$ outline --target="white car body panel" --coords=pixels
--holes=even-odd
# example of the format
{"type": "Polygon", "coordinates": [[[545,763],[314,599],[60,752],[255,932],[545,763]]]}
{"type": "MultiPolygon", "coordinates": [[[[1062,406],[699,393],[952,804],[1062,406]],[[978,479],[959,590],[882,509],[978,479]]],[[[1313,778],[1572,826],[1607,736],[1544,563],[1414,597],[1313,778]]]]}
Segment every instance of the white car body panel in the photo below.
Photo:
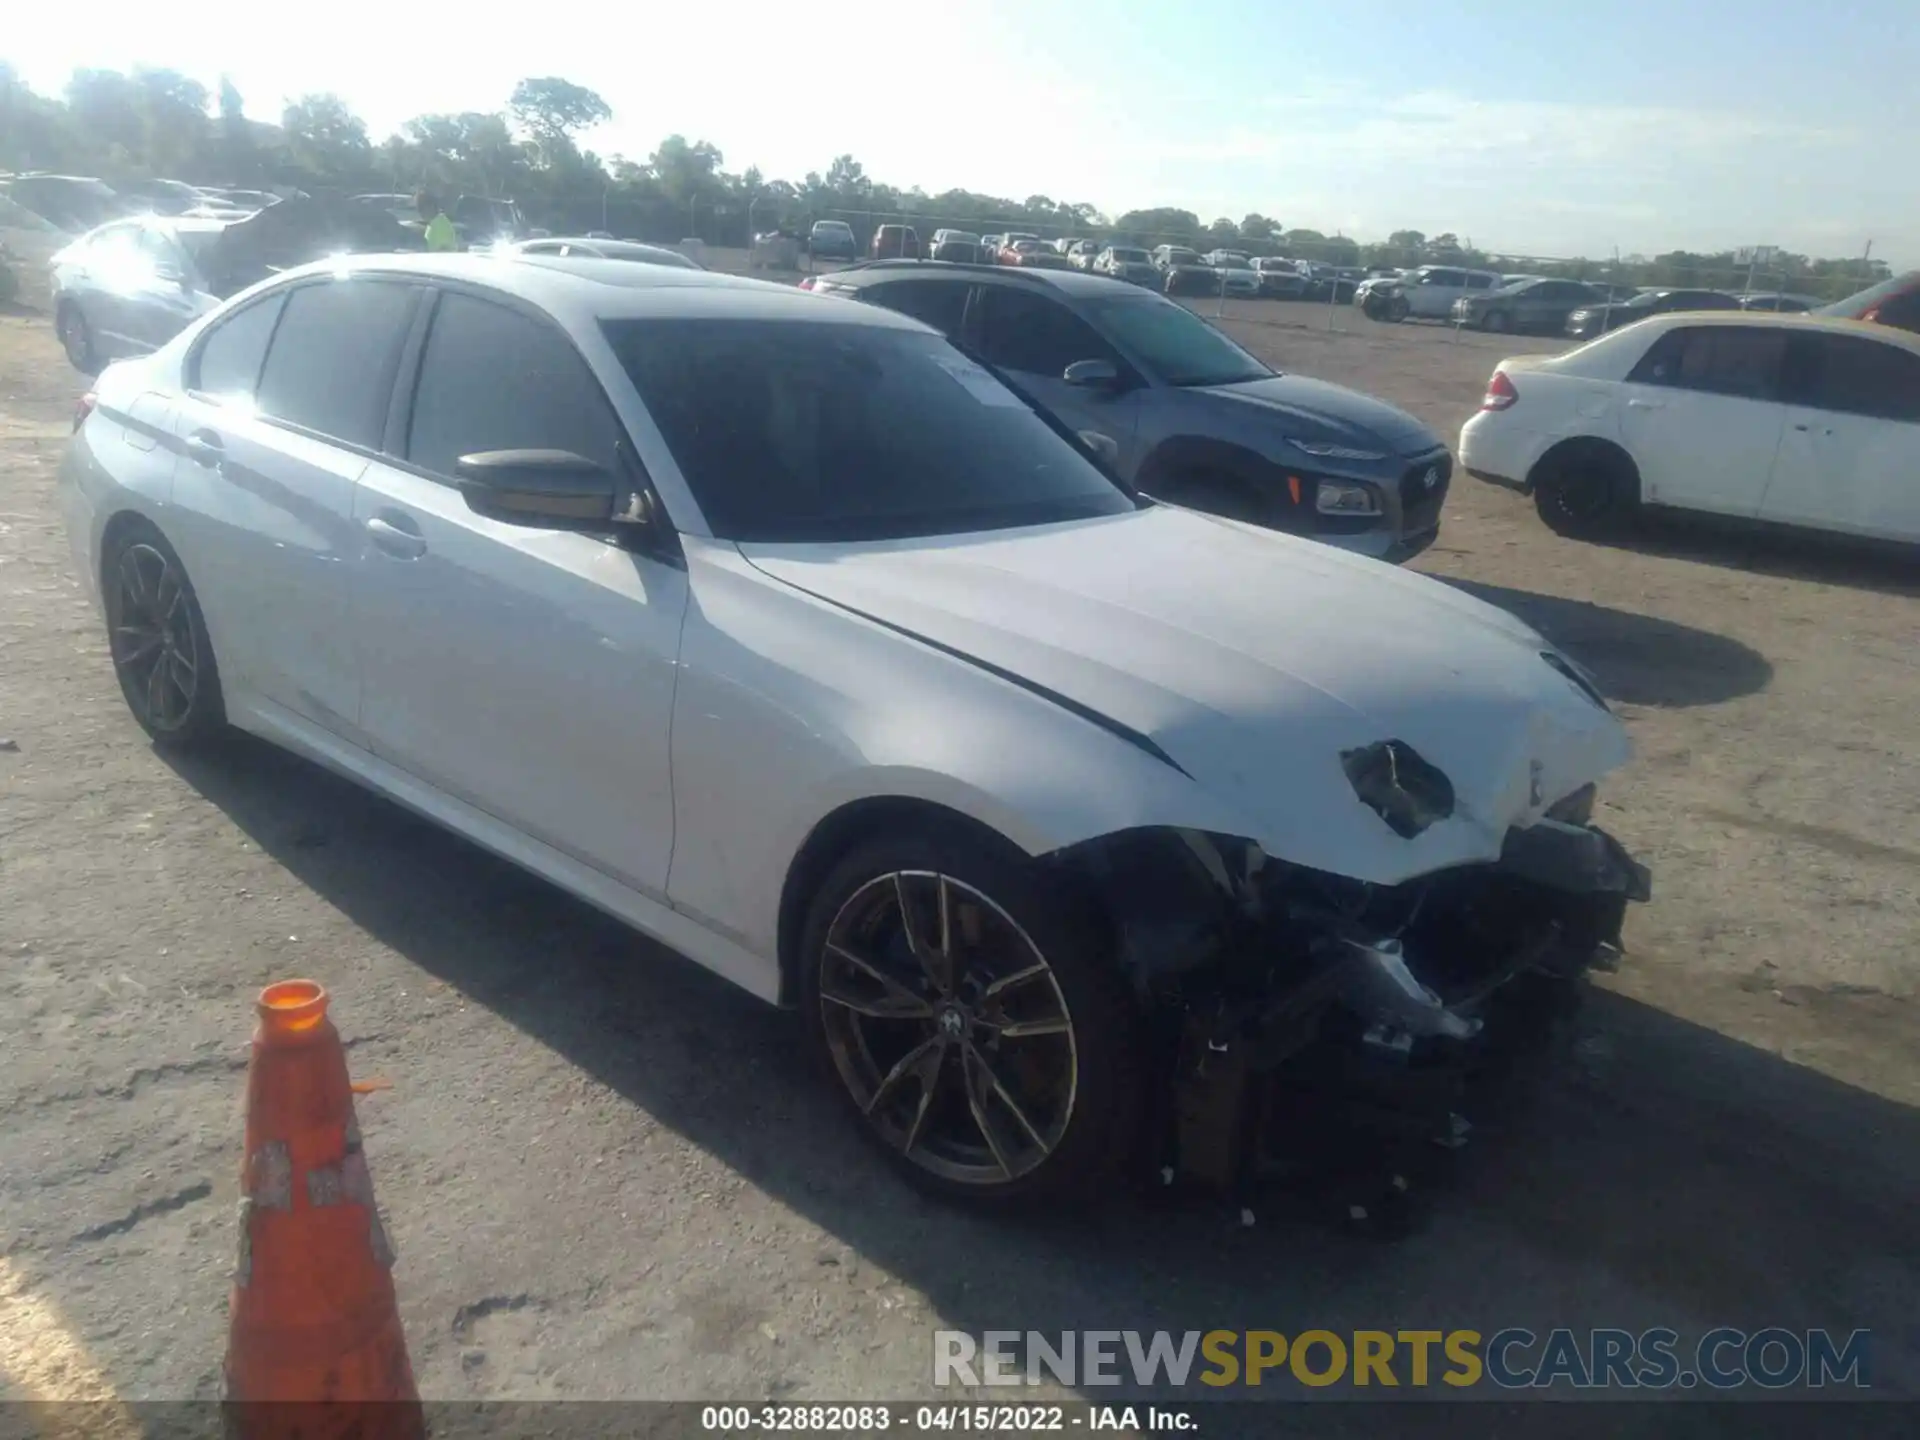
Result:
{"type": "Polygon", "coordinates": [[[1040,684],[1151,739],[1205,792],[1239,813],[1233,832],[1292,862],[1389,886],[1450,865],[1496,859],[1509,826],[1530,824],[1554,801],[1625,762],[1631,751],[1621,726],[1539,658],[1546,644],[1512,617],[1439,584],[1300,540],[1167,506],[1108,520],[938,541],[847,547],[742,547],[756,566],[799,587],[1040,684]],[[1356,801],[1340,765],[1341,751],[1387,739],[1403,740],[1449,775],[1457,794],[1455,814],[1408,842],[1356,801]]]}
{"type": "Polygon", "coordinates": [[[1640,471],[1642,502],[1898,541],[1920,541],[1920,423],[1627,380],[1654,343],[1675,328],[1737,326],[1839,334],[1920,354],[1920,338],[1882,327],[1769,312],[1713,312],[1651,317],[1557,357],[1513,356],[1495,366],[1510,378],[1520,398],[1505,410],[1476,412],[1463,426],[1457,447],[1462,470],[1525,487],[1542,455],[1563,438],[1593,437],[1621,444],[1640,471]]]}
{"type": "MultiPolygon", "coordinates": [[[[71,539],[96,601],[103,527],[119,512],[141,513],[170,537],[200,592],[233,723],[328,765],[571,891],[765,998],[778,998],[781,892],[805,838],[844,805],[883,798],[930,802],[971,818],[1036,856],[1139,826],[1239,835],[1299,865],[1386,885],[1499,855],[1507,832],[1629,758],[1622,725],[1541,657],[1546,644],[1518,620],[1435,581],[1312,543],[1171,507],[986,534],[855,544],[737,545],[712,537],[684,479],[597,327],[598,315],[683,304],[723,315],[776,289],[675,270],[632,292],[537,275],[538,261],[512,265],[516,292],[537,294],[597,372],[679,531],[685,570],[579,535],[494,524],[470,512],[455,492],[377,461],[313,456],[284,428],[274,439],[311,485],[251,479],[233,445],[220,472],[178,454],[199,402],[175,397],[191,331],[150,359],[110,368],[60,474],[71,539]],[[1357,799],[1340,766],[1341,751],[1392,739],[1411,745],[1453,781],[1455,812],[1407,841],[1357,799]],[[422,553],[379,551],[365,523],[391,504],[418,522],[422,553]],[[171,445],[132,444],[125,415],[146,396],[171,445]],[[660,299],[684,274],[713,289],[700,301],[660,299]]],[[[796,294],[790,303],[848,324],[920,327],[869,307],[822,307],[796,294]]],[[[475,273],[458,257],[378,261],[425,275],[475,273]]],[[[238,438],[271,424],[221,415],[221,433],[238,438]]]]}

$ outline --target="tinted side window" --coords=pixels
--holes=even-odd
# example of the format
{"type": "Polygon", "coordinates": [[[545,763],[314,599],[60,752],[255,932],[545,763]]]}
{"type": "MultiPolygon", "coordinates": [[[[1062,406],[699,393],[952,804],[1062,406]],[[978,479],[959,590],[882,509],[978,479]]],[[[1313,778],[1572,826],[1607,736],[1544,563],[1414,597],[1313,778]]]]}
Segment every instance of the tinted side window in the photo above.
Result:
{"type": "Polygon", "coordinates": [[[1068,366],[1080,360],[1103,359],[1117,362],[1117,356],[1095,330],[1061,304],[1045,296],[1001,286],[987,286],[981,292],[983,354],[994,364],[1006,369],[1058,378],[1068,366]]]}
{"type": "Polygon", "coordinates": [[[1674,330],[1655,343],[1628,378],[1632,382],[1756,399],[1772,399],[1778,395],[1788,333],[1781,329],[1700,327],[1674,330]]]}
{"type": "Polygon", "coordinates": [[[503,306],[455,293],[440,295],[423,355],[413,405],[406,459],[432,473],[452,478],[459,456],[500,449],[555,449],[569,451],[616,470],[622,431],[596,378],[571,341],[556,328],[503,306]]]}
{"type": "Polygon", "coordinates": [[[921,280],[890,283],[866,287],[862,293],[864,298],[927,323],[951,338],[959,335],[970,285],[964,283],[921,280]]]}
{"type": "Polygon", "coordinates": [[[275,324],[285,303],[285,292],[278,292],[243,308],[213,326],[197,352],[190,389],[221,400],[252,401],[275,324]]]}
{"type": "Polygon", "coordinates": [[[256,399],[260,412],[351,445],[375,449],[380,442],[390,402],[394,361],[412,317],[413,290],[404,284],[358,278],[302,286],[290,291],[260,378],[256,399]]]}
{"type": "Polygon", "coordinates": [[[1469,274],[1465,280],[1465,287],[1470,290],[1485,290],[1497,287],[1497,277],[1484,274],[1469,274]]]}
{"type": "Polygon", "coordinates": [[[1799,336],[1793,359],[1791,397],[1798,402],[1822,409],[1907,421],[1920,421],[1920,356],[1896,347],[1863,338],[1824,336],[1799,336]]]}

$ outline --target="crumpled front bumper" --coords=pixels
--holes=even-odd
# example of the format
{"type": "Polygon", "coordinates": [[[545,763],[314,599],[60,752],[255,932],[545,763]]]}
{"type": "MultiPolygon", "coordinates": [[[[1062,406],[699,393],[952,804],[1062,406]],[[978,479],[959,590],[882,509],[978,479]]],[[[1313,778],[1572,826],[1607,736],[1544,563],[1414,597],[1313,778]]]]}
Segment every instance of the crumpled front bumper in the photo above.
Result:
{"type": "Polygon", "coordinates": [[[1468,1083],[1493,1055],[1531,1048],[1553,1030],[1591,970],[1617,965],[1626,906],[1651,899],[1651,874],[1611,836],[1593,825],[1543,821],[1511,832],[1498,862],[1428,877],[1397,889],[1385,911],[1322,903],[1283,873],[1274,881],[1275,931],[1305,946],[1305,963],[1274,965],[1265,983],[1187,1006],[1179,1028],[1161,1174],[1235,1191],[1264,1174],[1348,1170],[1357,1161],[1398,1177],[1407,1147],[1457,1149],[1470,1127],[1463,1114],[1468,1083]]]}

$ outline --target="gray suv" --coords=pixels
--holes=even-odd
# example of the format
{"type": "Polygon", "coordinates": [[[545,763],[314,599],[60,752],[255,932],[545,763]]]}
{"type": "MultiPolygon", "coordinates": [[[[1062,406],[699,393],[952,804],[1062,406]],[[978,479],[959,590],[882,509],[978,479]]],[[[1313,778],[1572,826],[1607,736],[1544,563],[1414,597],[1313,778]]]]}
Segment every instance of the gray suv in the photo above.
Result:
{"type": "Polygon", "coordinates": [[[1403,562],[1433,543],[1452,472],[1449,450],[1426,425],[1392,405],[1335,385],[1271,370],[1189,309],[1139,287],[1089,273],[887,261],[854,266],[807,282],[812,291],[885,306],[922,320],[986,363],[1095,448],[1122,480],[1158,499],[1313,538],[1377,558],[1403,562]]]}

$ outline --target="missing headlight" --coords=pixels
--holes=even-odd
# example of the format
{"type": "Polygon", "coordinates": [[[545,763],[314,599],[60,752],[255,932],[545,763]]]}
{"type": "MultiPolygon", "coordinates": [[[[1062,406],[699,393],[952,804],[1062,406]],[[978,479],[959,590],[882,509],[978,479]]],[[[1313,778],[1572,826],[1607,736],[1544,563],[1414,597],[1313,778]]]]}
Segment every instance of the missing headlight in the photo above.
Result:
{"type": "Polygon", "coordinates": [[[1411,840],[1436,822],[1452,815],[1456,796],[1449,778],[1401,740],[1386,740],[1341,753],[1342,766],[1358,798],[1382,818],[1397,835],[1411,840]]]}

